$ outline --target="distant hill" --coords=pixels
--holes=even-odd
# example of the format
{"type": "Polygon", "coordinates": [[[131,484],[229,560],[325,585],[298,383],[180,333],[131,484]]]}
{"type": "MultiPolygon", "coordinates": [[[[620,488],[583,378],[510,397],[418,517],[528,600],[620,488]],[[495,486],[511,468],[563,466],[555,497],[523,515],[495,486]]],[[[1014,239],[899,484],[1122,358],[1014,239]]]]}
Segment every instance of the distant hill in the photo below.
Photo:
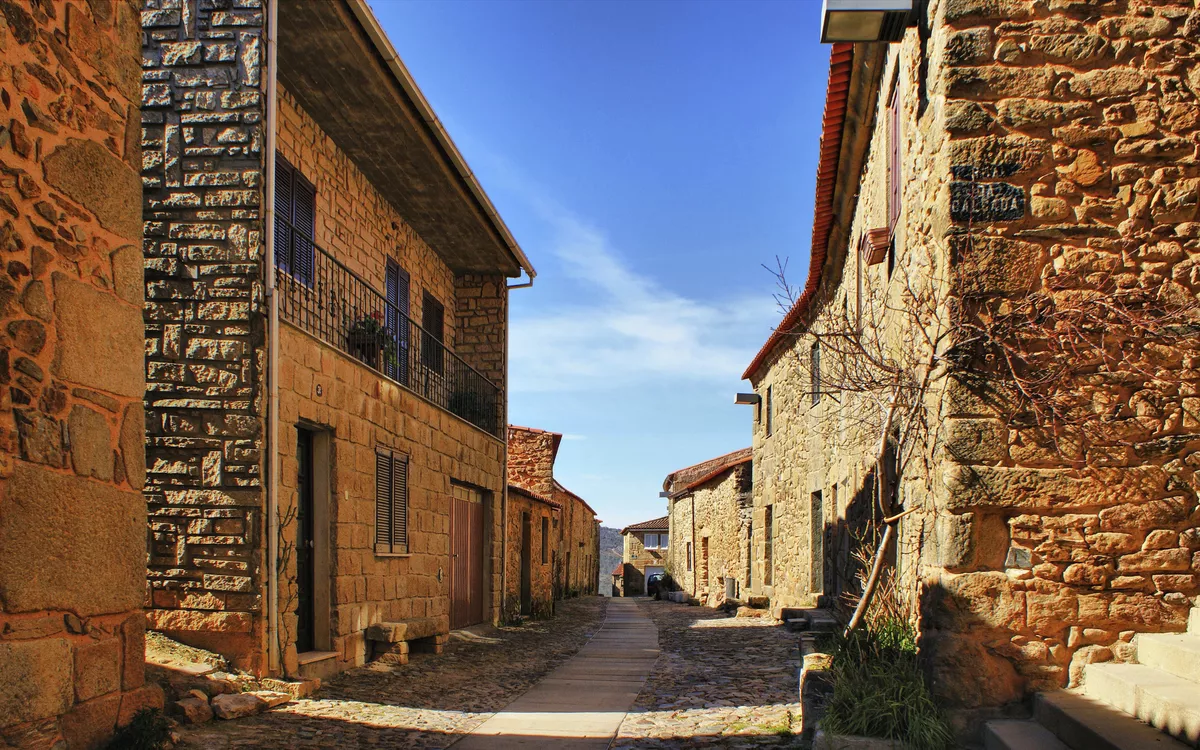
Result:
{"type": "Polygon", "coordinates": [[[623,539],[618,529],[601,526],[599,542],[600,549],[599,594],[611,597],[612,589],[612,572],[623,559],[623,539]]]}

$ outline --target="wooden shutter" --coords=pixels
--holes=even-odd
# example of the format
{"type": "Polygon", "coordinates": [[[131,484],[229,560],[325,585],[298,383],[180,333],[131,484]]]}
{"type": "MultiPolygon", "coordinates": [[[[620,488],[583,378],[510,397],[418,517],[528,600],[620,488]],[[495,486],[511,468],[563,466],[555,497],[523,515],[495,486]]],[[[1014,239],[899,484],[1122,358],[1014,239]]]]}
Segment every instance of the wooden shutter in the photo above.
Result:
{"type": "Polygon", "coordinates": [[[311,286],[313,281],[315,246],[315,186],[296,171],[293,186],[293,224],[296,235],[293,246],[292,266],[294,275],[306,285],[311,286]]]}
{"type": "Polygon", "coordinates": [[[901,166],[901,115],[900,84],[898,80],[892,92],[891,100],[889,104],[889,137],[890,159],[888,176],[889,182],[889,229],[894,233],[898,224],[900,212],[902,175],[901,166]]]}
{"type": "Polygon", "coordinates": [[[392,551],[396,553],[407,553],[408,503],[407,472],[407,457],[393,454],[392,461],[392,537],[392,551]]]}
{"type": "Polygon", "coordinates": [[[274,228],[275,232],[274,245],[274,254],[276,266],[279,271],[290,273],[293,238],[291,223],[293,215],[294,195],[293,187],[294,179],[294,169],[290,163],[277,153],[275,164],[274,228]]]}
{"type": "Polygon", "coordinates": [[[392,506],[393,486],[392,458],[390,451],[377,450],[376,457],[376,487],[375,510],[376,531],[375,536],[376,552],[390,553],[393,522],[392,506]]]}
{"type": "Polygon", "coordinates": [[[437,373],[441,373],[443,369],[444,315],[444,306],[426,291],[423,295],[422,310],[422,328],[425,332],[422,343],[422,358],[425,365],[437,373]]]}
{"type": "Polygon", "coordinates": [[[426,292],[423,300],[422,327],[440,343],[444,342],[444,308],[441,303],[426,292]]]}

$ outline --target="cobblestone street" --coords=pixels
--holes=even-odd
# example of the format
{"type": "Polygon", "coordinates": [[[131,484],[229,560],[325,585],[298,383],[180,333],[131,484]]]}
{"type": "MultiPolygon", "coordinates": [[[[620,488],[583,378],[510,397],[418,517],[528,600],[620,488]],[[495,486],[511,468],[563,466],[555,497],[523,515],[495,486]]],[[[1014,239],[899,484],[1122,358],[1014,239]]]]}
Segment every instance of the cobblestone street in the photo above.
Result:
{"type": "MultiPolygon", "coordinates": [[[[313,699],[302,700],[255,717],[183,728],[183,747],[195,750],[246,748],[443,748],[474,729],[575,653],[601,625],[608,600],[597,597],[563,602],[555,619],[496,631],[473,640],[455,637],[442,656],[415,655],[408,666],[389,668],[364,667],[332,679],[313,699]]],[[[795,700],[797,658],[794,638],[768,621],[728,617],[700,608],[644,599],[637,604],[657,625],[662,653],[630,713],[622,723],[613,748],[757,747],[791,745],[791,728],[798,723],[799,704],[795,700]]]]}
{"type": "Polygon", "coordinates": [[[599,596],[558,602],[558,615],[553,619],[495,631],[475,642],[453,637],[442,656],[414,654],[408,665],[392,668],[363,667],[333,678],[312,699],[298,701],[252,718],[215,722],[183,730],[184,747],[196,749],[253,748],[384,748],[388,750],[446,747],[523,693],[548,672],[575,653],[600,626],[607,601],[599,596]]]}
{"type": "Polygon", "coordinates": [[[717,747],[738,748],[795,745],[792,729],[799,731],[800,706],[797,695],[798,648],[796,638],[768,619],[730,617],[708,609],[646,599],[638,603],[650,614],[659,630],[661,656],[637,701],[620,728],[612,749],[717,747]]]}

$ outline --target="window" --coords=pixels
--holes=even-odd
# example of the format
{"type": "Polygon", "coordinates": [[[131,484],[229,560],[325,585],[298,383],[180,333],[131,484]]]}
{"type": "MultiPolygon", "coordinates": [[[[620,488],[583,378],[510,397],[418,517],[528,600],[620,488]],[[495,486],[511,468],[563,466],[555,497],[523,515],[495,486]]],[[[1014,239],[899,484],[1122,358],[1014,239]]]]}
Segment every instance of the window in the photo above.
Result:
{"type": "Polygon", "coordinates": [[[765,509],[764,530],[765,534],[764,555],[763,586],[770,586],[772,581],[774,520],[773,517],[773,506],[767,505],[765,509]]]}
{"type": "Polygon", "coordinates": [[[811,492],[810,505],[810,550],[811,562],[810,571],[811,575],[810,590],[815,593],[824,593],[824,543],[824,526],[825,522],[823,498],[822,491],[811,492]]]}
{"type": "Polygon", "coordinates": [[[666,549],[668,546],[668,533],[648,533],[644,535],[644,547],[647,549],[666,549]]]}
{"type": "Polygon", "coordinates": [[[408,552],[407,540],[408,502],[407,477],[408,457],[385,448],[376,448],[376,517],[375,550],[377,554],[404,554],[408,552]]]}
{"type": "Polygon", "coordinates": [[[440,374],[443,370],[444,316],[444,306],[427,292],[424,292],[422,306],[422,328],[424,332],[422,336],[422,363],[431,370],[440,374]]]}
{"type": "Polygon", "coordinates": [[[315,187],[281,155],[277,153],[275,165],[274,248],[275,263],[278,270],[291,276],[307,286],[312,286],[315,248],[315,187]]]}
{"type": "Polygon", "coordinates": [[[765,407],[766,411],[766,436],[769,437],[773,434],[773,401],[772,386],[768,386],[766,394],[766,403],[765,407]]]}
{"type": "Polygon", "coordinates": [[[888,226],[894,236],[899,220],[901,204],[902,188],[901,136],[900,83],[896,81],[888,104],[889,144],[888,194],[888,226]]]}
{"type": "Polygon", "coordinates": [[[693,552],[693,542],[686,542],[686,570],[690,572],[694,569],[693,552]]]}
{"type": "Polygon", "coordinates": [[[812,405],[818,405],[821,399],[820,347],[819,341],[814,341],[811,348],[811,365],[810,369],[812,401],[812,405]]]}
{"type": "Polygon", "coordinates": [[[549,538],[549,519],[543,516],[541,520],[541,564],[548,564],[549,538]]]}

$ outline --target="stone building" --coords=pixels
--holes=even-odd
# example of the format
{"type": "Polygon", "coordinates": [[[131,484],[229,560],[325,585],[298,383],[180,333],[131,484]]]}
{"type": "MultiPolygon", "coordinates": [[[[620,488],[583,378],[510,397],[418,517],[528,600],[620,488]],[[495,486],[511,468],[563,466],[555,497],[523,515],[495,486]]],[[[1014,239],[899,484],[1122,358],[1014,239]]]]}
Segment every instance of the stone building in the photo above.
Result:
{"type": "Polygon", "coordinates": [[[752,510],[752,448],[745,448],[669,474],[662,485],[668,499],[669,538],[673,543],[668,547],[667,568],[680,588],[703,605],[717,607],[729,599],[737,600],[750,575],[749,563],[750,521],[752,510]]]}
{"type": "Polygon", "coordinates": [[[852,605],[860,590],[855,556],[873,555],[873,541],[892,528],[889,599],[894,611],[919,620],[939,702],[956,711],[964,727],[1036,691],[1080,684],[1088,662],[1130,660],[1134,635],[1185,630],[1200,571],[1197,505],[1200,427],[1197,415],[1194,338],[1147,346],[1133,359],[1096,345],[1099,330],[1121,339],[1121,325],[1171,341],[1154,323],[1186,310],[1200,290],[1197,143],[1200,83],[1195,73],[1200,18],[1192,2],[1057,3],[936,0],[928,4],[926,24],[894,44],[834,44],[824,118],[809,275],[794,305],[745,373],[758,395],[754,433],[754,592],[771,597],[774,607],[809,604],[822,594],[852,605]],[[1061,342],[1047,322],[1087,321],[1066,339],[1097,359],[1062,367],[1061,342]],[[849,356],[839,340],[862,342],[858,356],[849,356]],[[1043,364],[1055,377],[1038,380],[1043,364]]]}
{"type": "Polygon", "coordinates": [[[647,578],[652,574],[668,572],[668,555],[670,536],[669,517],[665,516],[625,527],[620,532],[624,539],[622,570],[620,578],[620,592],[614,591],[614,596],[640,596],[645,594],[647,578]]]}
{"type": "Polygon", "coordinates": [[[553,600],[574,596],[597,594],[599,578],[599,522],[594,511],[582,498],[565,488],[553,475],[554,465],[562,439],[562,434],[533,428],[508,425],[508,471],[509,493],[507,510],[508,536],[506,552],[506,596],[504,610],[507,619],[518,615],[547,616],[553,612],[553,600]]]}
{"type": "Polygon", "coordinates": [[[146,351],[150,526],[149,625],[179,640],[220,652],[251,672],[307,676],[329,674],[385,653],[403,657],[410,641],[439,651],[450,629],[501,619],[505,477],[507,278],[534,272],[362,0],[290,0],[273,8],[256,0],[192,3],[146,0],[144,12],[143,163],[146,242],[146,351]]]}
{"type": "Polygon", "coordinates": [[[140,708],[162,705],[162,692],[144,684],[145,507],[141,492],[145,479],[141,313],[143,298],[141,252],[142,232],[138,106],[140,93],[138,6],[126,0],[0,2],[0,249],[5,263],[0,278],[0,383],[4,384],[0,424],[0,744],[6,747],[99,747],[140,708]]]}

